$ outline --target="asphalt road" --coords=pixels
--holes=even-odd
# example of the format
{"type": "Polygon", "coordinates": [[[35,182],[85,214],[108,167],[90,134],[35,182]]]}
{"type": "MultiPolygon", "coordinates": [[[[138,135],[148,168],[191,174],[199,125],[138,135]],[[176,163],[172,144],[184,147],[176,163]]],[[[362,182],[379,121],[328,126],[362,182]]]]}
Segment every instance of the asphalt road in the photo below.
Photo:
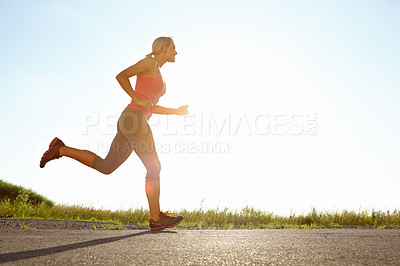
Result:
{"type": "Polygon", "coordinates": [[[400,230],[392,229],[317,229],[310,230],[304,229],[290,230],[187,230],[167,231],[156,233],[140,230],[54,230],[0,229],[0,263],[16,265],[81,265],[85,264],[116,265],[181,265],[230,264],[311,265],[400,265],[400,230]]]}

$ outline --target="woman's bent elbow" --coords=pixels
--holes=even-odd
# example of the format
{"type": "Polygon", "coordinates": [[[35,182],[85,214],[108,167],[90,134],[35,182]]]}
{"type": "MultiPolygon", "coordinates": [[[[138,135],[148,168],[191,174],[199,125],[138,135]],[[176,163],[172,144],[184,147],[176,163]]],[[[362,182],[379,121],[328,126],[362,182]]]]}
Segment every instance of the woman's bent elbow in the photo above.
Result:
{"type": "Polygon", "coordinates": [[[128,79],[128,77],[126,71],[124,70],[125,71],[121,71],[116,77],[117,80],[119,81],[124,79],[128,79]]]}
{"type": "Polygon", "coordinates": [[[119,73],[116,77],[116,78],[119,82],[123,77],[122,71],[121,73],[119,73]]]}

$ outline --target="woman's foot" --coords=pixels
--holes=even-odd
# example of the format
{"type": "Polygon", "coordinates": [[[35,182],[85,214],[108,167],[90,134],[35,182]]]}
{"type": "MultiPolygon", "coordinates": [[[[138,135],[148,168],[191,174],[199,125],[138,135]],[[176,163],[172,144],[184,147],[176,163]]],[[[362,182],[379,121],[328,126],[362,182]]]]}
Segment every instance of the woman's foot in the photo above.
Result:
{"type": "Polygon", "coordinates": [[[59,149],[65,145],[61,140],[56,137],[56,138],[53,139],[49,146],[49,148],[43,155],[40,162],[40,167],[43,168],[46,164],[47,162],[51,160],[60,158],[61,157],[59,151],[59,149]]]}
{"type": "Polygon", "coordinates": [[[182,216],[170,216],[162,212],[160,212],[160,219],[156,221],[155,221],[152,219],[150,219],[150,223],[149,223],[151,232],[152,231],[160,231],[166,228],[170,228],[175,226],[182,222],[183,218],[182,216]]]}

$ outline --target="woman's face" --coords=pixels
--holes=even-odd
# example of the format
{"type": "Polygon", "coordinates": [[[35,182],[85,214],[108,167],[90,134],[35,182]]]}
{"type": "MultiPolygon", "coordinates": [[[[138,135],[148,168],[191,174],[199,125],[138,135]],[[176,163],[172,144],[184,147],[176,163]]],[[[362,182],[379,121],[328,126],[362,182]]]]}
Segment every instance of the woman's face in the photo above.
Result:
{"type": "Polygon", "coordinates": [[[167,61],[170,62],[175,62],[175,57],[177,53],[176,50],[175,45],[173,42],[168,48],[167,46],[166,57],[167,61]]]}

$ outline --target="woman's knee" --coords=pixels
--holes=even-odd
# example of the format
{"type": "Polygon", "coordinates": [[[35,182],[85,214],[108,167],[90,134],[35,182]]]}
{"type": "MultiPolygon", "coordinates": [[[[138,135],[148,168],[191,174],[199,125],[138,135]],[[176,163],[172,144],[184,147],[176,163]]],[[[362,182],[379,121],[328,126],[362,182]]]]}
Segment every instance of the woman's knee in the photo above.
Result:
{"type": "Polygon", "coordinates": [[[106,175],[109,175],[115,171],[115,169],[102,169],[100,172],[106,175]]]}
{"type": "Polygon", "coordinates": [[[105,160],[97,156],[94,161],[92,167],[96,170],[106,175],[108,175],[112,173],[116,170],[116,167],[113,167],[112,165],[105,163],[105,160]]]}
{"type": "Polygon", "coordinates": [[[147,167],[146,181],[158,181],[160,180],[161,164],[159,160],[157,160],[152,163],[152,164],[147,167]]]}
{"type": "Polygon", "coordinates": [[[97,170],[102,173],[106,175],[110,175],[112,173],[116,170],[116,168],[106,167],[102,166],[104,167],[94,168],[97,170]]]}

